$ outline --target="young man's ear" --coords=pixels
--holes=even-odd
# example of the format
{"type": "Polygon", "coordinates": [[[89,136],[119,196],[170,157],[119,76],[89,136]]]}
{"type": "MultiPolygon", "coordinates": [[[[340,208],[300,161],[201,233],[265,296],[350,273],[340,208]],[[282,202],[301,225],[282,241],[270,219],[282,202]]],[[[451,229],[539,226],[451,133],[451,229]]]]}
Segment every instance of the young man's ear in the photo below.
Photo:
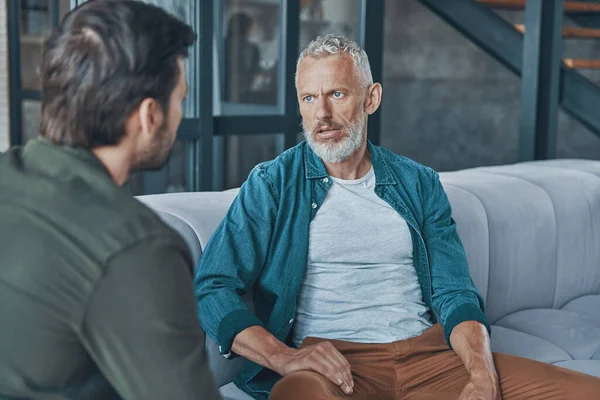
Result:
{"type": "Polygon", "coordinates": [[[138,108],[138,115],[141,133],[141,134],[145,136],[149,135],[149,138],[152,138],[162,125],[165,117],[161,107],[155,99],[151,98],[145,98],[140,104],[138,108]]]}

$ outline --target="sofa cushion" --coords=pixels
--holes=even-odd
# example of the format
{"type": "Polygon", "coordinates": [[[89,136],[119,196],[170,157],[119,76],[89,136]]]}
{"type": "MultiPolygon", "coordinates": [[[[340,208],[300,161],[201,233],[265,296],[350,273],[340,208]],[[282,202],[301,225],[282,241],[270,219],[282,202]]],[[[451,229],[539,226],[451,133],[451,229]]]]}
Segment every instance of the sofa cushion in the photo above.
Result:
{"type": "Polygon", "coordinates": [[[596,360],[572,360],[570,361],[564,361],[555,363],[554,365],[573,370],[598,377],[600,377],[600,361],[596,360]]]}
{"type": "Polygon", "coordinates": [[[233,381],[234,378],[243,366],[246,360],[245,358],[241,357],[226,359],[220,354],[219,347],[207,334],[205,341],[205,347],[210,369],[213,373],[214,379],[217,386],[221,386],[233,381]]]}
{"type": "Polygon", "coordinates": [[[160,218],[175,230],[176,230],[186,243],[191,253],[194,264],[194,270],[196,267],[202,251],[201,245],[196,234],[191,226],[183,219],[167,211],[159,210],[153,210],[158,214],[160,218]]]}
{"type": "Polygon", "coordinates": [[[553,159],[551,160],[542,160],[526,162],[521,163],[521,165],[535,165],[540,166],[574,170],[578,171],[587,172],[596,176],[600,177],[600,162],[594,160],[576,159],[553,159]]]}
{"type": "Polygon", "coordinates": [[[592,316],[596,318],[600,319],[600,295],[586,295],[577,298],[564,305],[561,309],[567,311],[575,312],[592,316]]]}
{"type": "Polygon", "coordinates": [[[225,216],[233,200],[237,194],[239,190],[230,190],[222,192],[204,192],[176,193],[141,196],[136,198],[153,209],[185,238],[195,258],[194,263],[198,262],[203,249],[218,226],[225,216]],[[191,229],[183,228],[176,221],[185,221],[191,229]],[[188,236],[193,231],[197,238],[193,240],[188,236]]]}
{"type": "Polygon", "coordinates": [[[590,360],[600,348],[600,320],[595,317],[570,311],[553,309],[534,309],[516,312],[505,317],[496,322],[496,326],[517,330],[541,338],[563,349],[575,360],[590,360]]]}
{"type": "Polygon", "coordinates": [[[600,162],[585,160],[560,160],[560,162],[526,163],[469,169],[460,171],[439,173],[452,205],[458,232],[466,248],[471,274],[474,281],[486,299],[488,317],[493,322],[517,310],[540,308],[559,308],[572,299],[586,293],[600,293],[600,248],[597,244],[600,236],[600,162]],[[537,290],[529,290],[534,278],[537,290]]]}
{"type": "Polygon", "coordinates": [[[251,397],[240,389],[232,382],[225,385],[220,388],[219,391],[223,398],[223,400],[252,400],[252,397],[251,397]]]}
{"type": "MultiPolygon", "coordinates": [[[[544,246],[555,249],[556,267],[556,284],[554,289],[552,304],[544,307],[558,308],[574,298],[587,293],[598,293],[600,289],[600,270],[598,264],[600,257],[600,248],[597,244],[600,236],[600,176],[586,171],[554,167],[550,164],[520,164],[480,168],[473,170],[497,175],[510,176],[535,185],[543,190],[551,201],[553,206],[553,213],[548,217],[556,220],[555,229],[544,246]]],[[[525,303],[523,308],[535,308],[525,303]]],[[[554,272],[549,265],[546,272],[554,272]]]]}
{"type": "MultiPolygon", "coordinates": [[[[489,270],[486,303],[486,314],[492,323],[510,313],[527,308],[552,308],[556,285],[556,225],[553,202],[546,192],[538,186],[518,178],[493,173],[472,171],[467,170],[440,175],[444,188],[451,186],[469,192],[479,200],[484,210],[483,214],[454,206],[461,199],[449,190],[449,198],[453,206],[453,214],[468,256],[481,252],[480,247],[489,249],[489,258],[480,265],[471,264],[471,274],[474,269],[484,268],[489,270]],[[460,225],[469,225],[468,220],[475,218],[487,218],[487,232],[463,230],[460,225]],[[532,281],[535,281],[536,291],[531,290],[532,281]]],[[[468,261],[472,263],[473,257],[468,261]]]]}
{"type": "Polygon", "coordinates": [[[511,329],[498,326],[492,326],[491,346],[492,352],[499,352],[527,358],[547,363],[555,363],[561,361],[566,361],[572,359],[567,352],[558,346],[541,338],[511,329]]]}

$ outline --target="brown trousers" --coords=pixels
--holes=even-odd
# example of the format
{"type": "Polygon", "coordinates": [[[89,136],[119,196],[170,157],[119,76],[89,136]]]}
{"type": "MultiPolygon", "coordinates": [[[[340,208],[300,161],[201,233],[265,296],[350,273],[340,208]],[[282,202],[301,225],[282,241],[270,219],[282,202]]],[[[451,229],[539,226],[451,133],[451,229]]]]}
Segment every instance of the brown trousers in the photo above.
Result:
{"type": "MultiPolygon", "coordinates": [[[[350,363],[354,382],[354,393],[348,396],[321,374],[309,371],[300,371],[284,377],[276,384],[271,393],[271,400],[321,400],[343,398],[366,400],[407,400],[456,399],[470,379],[461,360],[446,344],[441,325],[436,324],[418,337],[386,344],[360,344],[334,340],[329,340],[350,363]]],[[[600,378],[524,358],[494,352],[494,360],[499,377],[502,396],[504,400],[600,399],[600,378]]],[[[326,339],[306,338],[301,347],[319,342],[326,339]]]]}

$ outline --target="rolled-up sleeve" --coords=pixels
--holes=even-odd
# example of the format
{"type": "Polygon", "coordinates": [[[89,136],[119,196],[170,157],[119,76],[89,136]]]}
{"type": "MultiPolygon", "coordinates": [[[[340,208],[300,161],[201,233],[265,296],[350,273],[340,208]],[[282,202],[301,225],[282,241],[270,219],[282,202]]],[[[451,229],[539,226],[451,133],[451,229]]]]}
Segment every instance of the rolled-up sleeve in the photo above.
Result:
{"type": "Polygon", "coordinates": [[[197,316],[191,270],[192,265],[187,249],[181,240],[165,235],[144,240],[120,252],[109,261],[105,273],[90,299],[80,328],[83,344],[108,380],[124,399],[198,399],[215,400],[220,398],[209,368],[204,348],[205,335],[200,326],[197,316]]]}

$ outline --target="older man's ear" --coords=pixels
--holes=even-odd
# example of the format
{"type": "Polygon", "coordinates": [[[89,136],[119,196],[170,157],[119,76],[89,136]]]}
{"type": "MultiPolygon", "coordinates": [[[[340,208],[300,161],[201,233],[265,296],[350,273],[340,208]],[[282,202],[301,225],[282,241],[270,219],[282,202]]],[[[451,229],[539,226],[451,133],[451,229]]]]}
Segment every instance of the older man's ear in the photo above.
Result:
{"type": "Polygon", "coordinates": [[[369,86],[367,90],[367,94],[365,104],[365,111],[370,115],[376,112],[379,107],[381,103],[382,95],[382,85],[377,82],[369,86]]]}

